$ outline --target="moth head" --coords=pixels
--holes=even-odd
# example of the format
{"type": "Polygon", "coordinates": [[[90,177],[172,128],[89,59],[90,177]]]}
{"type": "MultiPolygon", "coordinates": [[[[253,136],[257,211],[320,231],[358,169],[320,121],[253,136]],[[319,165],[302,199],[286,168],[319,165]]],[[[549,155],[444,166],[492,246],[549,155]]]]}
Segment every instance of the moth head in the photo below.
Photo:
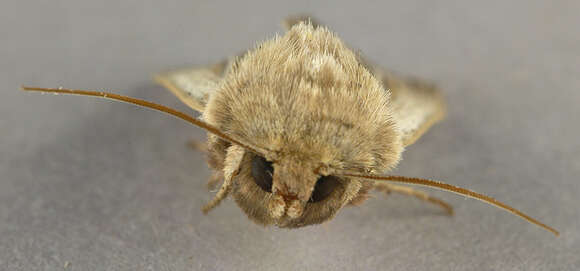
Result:
{"type": "MultiPolygon", "coordinates": [[[[240,95],[227,95],[223,92],[211,97],[204,112],[204,119],[219,129],[264,152],[247,151],[239,167],[239,173],[232,181],[231,193],[237,204],[251,219],[260,224],[289,228],[321,223],[334,217],[339,210],[358,196],[363,184],[359,179],[338,176],[332,173],[337,169],[368,173],[378,173],[391,168],[398,163],[403,148],[398,132],[388,114],[364,114],[370,107],[357,106],[357,95],[348,96],[328,95],[303,82],[296,87],[306,95],[297,95],[290,100],[297,101],[290,105],[276,102],[285,98],[270,89],[279,89],[281,85],[255,84],[250,83],[232,89],[240,95]],[[250,87],[257,97],[246,97],[240,89],[250,87]],[[361,117],[361,115],[370,115],[373,117],[361,117]],[[314,99],[319,102],[311,104],[314,99]]],[[[386,103],[388,97],[377,91],[376,97],[367,103],[376,104],[375,108],[386,103]]],[[[216,147],[216,151],[224,152],[224,147],[216,147]]],[[[221,146],[226,142],[216,144],[221,146]]]]}
{"type": "Polygon", "coordinates": [[[244,157],[238,174],[233,184],[232,195],[238,205],[251,219],[260,224],[267,225],[273,224],[285,228],[292,228],[321,223],[330,219],[359,192],[361,185],[359,181],[354,181],[349,178],[335,176],[326,172],[318,165],[290,158],[282,158],[275,161],[270,161],[260,155],[252,153],[247,153],[244,157]]]}

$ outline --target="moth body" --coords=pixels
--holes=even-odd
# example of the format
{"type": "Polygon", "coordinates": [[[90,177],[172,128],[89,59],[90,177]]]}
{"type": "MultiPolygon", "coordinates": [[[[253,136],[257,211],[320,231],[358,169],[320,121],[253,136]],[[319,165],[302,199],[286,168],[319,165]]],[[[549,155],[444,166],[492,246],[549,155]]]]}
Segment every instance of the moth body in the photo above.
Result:
{"type": "Polygon", "coordinates": [[[285,34],[262,43],[238,58],[207,67],[177,70],[157,75],[155,80],[166,87],[185,103],[202,114],[202,120],[162,105],[116,94],[96,91],[23,87],[24,90],[95,96],[126,102],[154,109],[180,118],[209,132],[207,146],[199,148],[207,152],[209,165],[213,172],[208,184],[222,183],[216,195],[202,210],[206,213],[231,194],[241,209],[257,224],[291,228],[321,223],[330,219],[343,207],[350,204],[359,204],[366,200],[370,190],[375,189],[386,193],[395,192],[406,194],[441,206],[451,215],[454,209],[448,204],[423,192],[396,183],[419,185],[441,189],[477,199],[505,210],[558,235],[556,230],[493,198],[453,185],[425,179],[382,175],[393,168],[399,161],[404,148],[414,142],[435,123],[443,118],[445,107],[439,91],[432,85],[415,79],[402,79],[383,69],[371,65],[353,52],[332,32],[309,19],[291,18],[285,22],[289,29],[285,34]]]}
{"type": "MultiPolygon", "coordinates": [[[[361,189],[364,185],[358,181],[331,176],[333,169],[346,169],[372,173],[382,172],[393,167],[399,160],[403,148],[400,135],[389,109],[389,93],[348,48],[332,33],[324,28],[301,23],[290,29],[286,34],[263,43],[230,64],[214,92],[210,93],[203,111],[203,119],[221,130],[255,146],[268,150],[264,158],[248,152],[240,167],[240,172],[232,187],[232,193],[237,202],[258,223],[291,227],[321,222],[333,216],[337,210],[359,196],[363,197],[369,189],[361,189]],[[257,173],[252,174],[252,168],[256,169],[256,163],[268,164],[271,176],[261,176],[257,173]],[[318,182],[318,189],[324,189],[325,198],[316,197],[316,203],[312,198],[318,182]],[[260,187],[254,179],[264,177],[267,187],[260,187]]],[[[210,135],[209,145],[210,166],[218,171],[223,171],[230,144],[216,136],[210,135]]]]}

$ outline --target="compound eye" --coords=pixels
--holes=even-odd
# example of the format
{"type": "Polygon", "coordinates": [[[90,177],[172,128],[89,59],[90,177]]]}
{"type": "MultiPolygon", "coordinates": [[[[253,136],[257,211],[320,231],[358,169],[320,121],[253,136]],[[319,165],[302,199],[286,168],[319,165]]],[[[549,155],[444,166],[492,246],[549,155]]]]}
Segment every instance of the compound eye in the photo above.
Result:
{"type": "Polygon", "coordinates": [[[325,199],[333,192],[336,187],[340,185],[339,178],[334,176],[322,176],[318,179],[311,197],[308,202],[312,203],[321,201],[325,199]]]}
{"type": "Polygon", "coordinates": [[[272,163],[268,161],[264,158],[260,156],[255,155],[252,160],[252,166],[251,173],[255,183],[263,190],[267,192],[271,192],[272,187],[273,171],[272,163]]]}

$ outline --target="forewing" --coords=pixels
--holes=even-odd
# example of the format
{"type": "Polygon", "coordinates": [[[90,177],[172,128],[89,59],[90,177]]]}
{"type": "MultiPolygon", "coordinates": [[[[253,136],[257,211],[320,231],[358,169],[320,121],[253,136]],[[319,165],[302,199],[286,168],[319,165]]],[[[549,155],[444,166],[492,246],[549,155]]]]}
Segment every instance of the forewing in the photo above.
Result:
{"type": "Polygon", "coordinates": [[[158,74],[154,76],[155,81],[168,89],[178,97],[183,102],[192,108],[202,113],[211,92],[216,90],[223,76],[226,65],[226,61],[217,64],[205,67],[189,68],[179,69],[158,74]]]}
{"type": "Polygon", "coordinates": [[[438,89],[432,84],[412,78],[402,79],[396,77],[390,73],[386,72],[378,72],[376,75],[382,79],[385,88],[391,91],[391,102],[392,114],[402,134],[402,139],[405,146],[412,144],[434,124],[443,119],[445,112],[445,104],[442,96],[438,89]]]}

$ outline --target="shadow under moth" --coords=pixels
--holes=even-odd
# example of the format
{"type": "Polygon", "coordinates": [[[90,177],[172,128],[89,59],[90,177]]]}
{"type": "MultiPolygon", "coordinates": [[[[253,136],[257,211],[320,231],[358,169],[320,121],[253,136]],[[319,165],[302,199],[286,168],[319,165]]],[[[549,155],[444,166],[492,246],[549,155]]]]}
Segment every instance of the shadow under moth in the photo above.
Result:
{"type": "Polygon", "coordinates": [[[202,210],[205,214],[230,195],[249,218],[258,224],[292,228],[321,223],[333,218],[342,207],[363,203],[373,189],[387,193],[396,192],[413,196],[440,206],[452,215],[453,208],[443,201],[405,185],[425,186],[452,192],[483,201],[512,213],[557,235],[556,230],[507,205],[487,196],[442,182],[410,177],[381,175],[396,166],[405,147],[413,143],[432,125],[444,117],[445,105],[439,92],[433,85],[415,79],[401,78],[364,60],[350,49],[332,32],[310,19],[297,17],[285,20],[286,33],[261,43],[241,56],[207,67],[183,69],[160,74],[155,77],[156,81],[167,88],[186,104],[203,115],[200,119],[161,105],[142,100],[105,92],[80,90],[23,87],[24,90],[97,96],[144,106],[176,116],[208,131],[208,143],[199,148],[207,152],[209,165],[213,172],[208,185],[222,184],[217,194],[202,210]]]}

